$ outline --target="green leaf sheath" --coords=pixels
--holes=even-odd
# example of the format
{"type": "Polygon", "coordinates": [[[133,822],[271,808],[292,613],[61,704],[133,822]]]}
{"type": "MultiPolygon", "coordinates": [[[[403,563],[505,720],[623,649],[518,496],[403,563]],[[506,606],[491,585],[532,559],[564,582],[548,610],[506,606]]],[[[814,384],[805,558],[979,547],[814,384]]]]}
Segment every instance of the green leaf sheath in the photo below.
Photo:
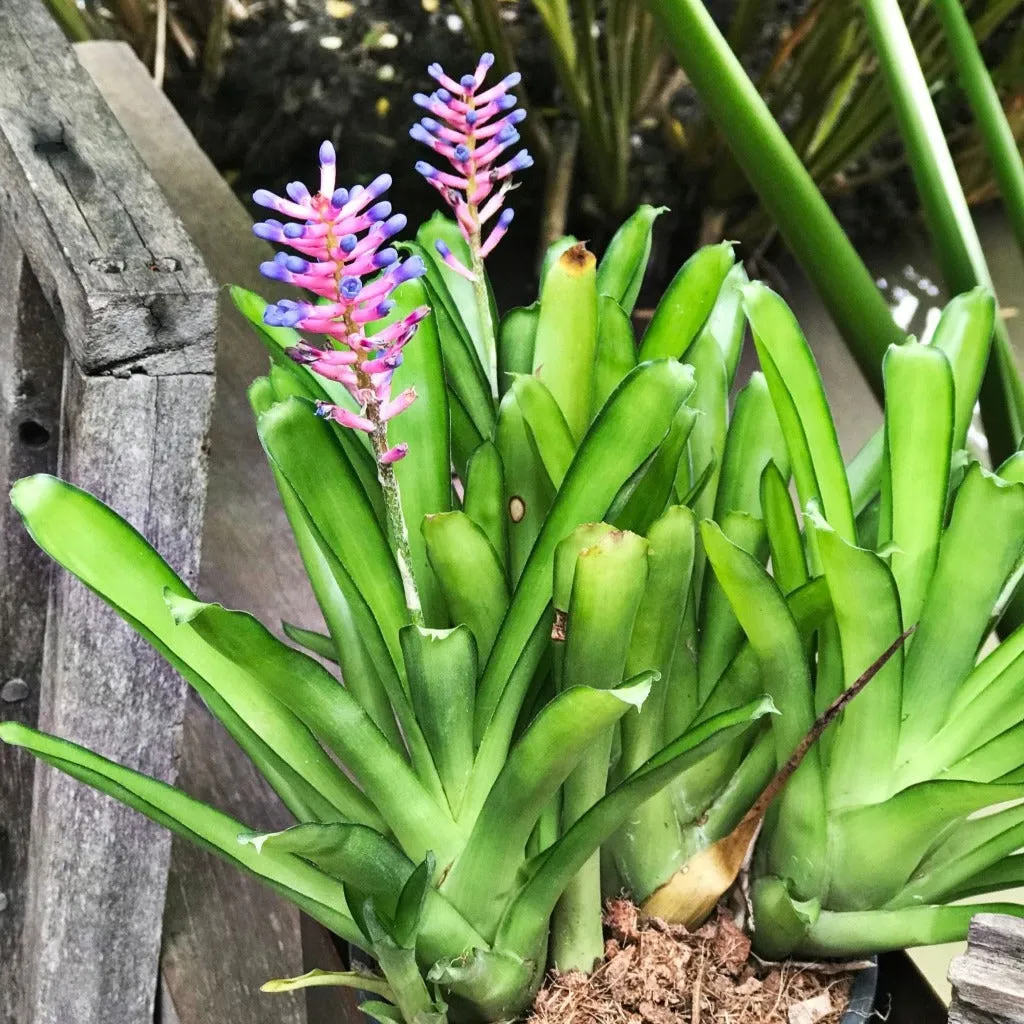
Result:
{"type": "Polygon", "coordinates": [[[499,557],[481,528],[464,512],[453,512],[425,518],[423,529],[429,558],[439,581],[454,622],[467,625],[474,636],[480,662],[486,661],[509,604],[509,589],[499,557]]]}
{"type": "MultiPolygon", "coordinates": [[[[571,591],[562,658],[562,685],[567,688],[585,686],[608,690],[622,681],[634,623],[647,579],[647,541],[633,533],[614,531],[580,551],[572,569],[571,591]]],[[[602,904],[599,855],[591,857],[563,893],[552,922],[551,957],[558,969],[590,970],[603,953],[602,904]]],[[[588,749],[562,786],[561,827],[564,833],[605,794],[613,735],[610,728],[602,735],[593,737],[588,749]]],[[[556,580],[555,591],[566,588],[567,583],[556,580]]]]}
{"type": "Polygon", "coordinates": [[[533,360],[537,328],[540,315],[540,304],[538,300],[529,306],[513,308],[503,317],[499,327],[498,345],[499,394],[503,396],[511,385],[513,374],[531,374],[533,370],[533,360]]]}
{"type": "MultiPolygon", "coordinates": [[[[759,659],[763,687],[782,714],[773,724],[778,766],[782,766],[810,730],[815,718],[810,676],[801,638],[784,598],[759,562],[728,539],[718,526],[707,521],[701,524],[701,535],[710,563],[759,659]]],[[[814,896],[822,891],[826,869],[826,820],[823,782],[817,749],[811,749],[777,801],[778,816],[774,832],[768,837],[770,862],[790,881],[800,896],[814,896]]]]}
{"type": "Polygon", "coordinates": [[[644,360],[666,357],[682,358],[697,337],[712,311],[727,276],[734,264],[734,255],[731,243],[725,242],[701,248],[684,263],[662,296],[642,340],[639,359],[644,360]]]}
{"type": "Polygon", "coordinates": [[[730,385],[735,380],[743,345],[746,327],[746,318],[742,302],[742,287],[750,281],[741,261],[731,268],[726,276],[714,306],[701,332],[712,336],[722,350],[730,385]]]}
{"type": "Polygon", "coordinates": [[[504,569],[507,565],[508,550],[508,516],[505,504],[504,481],[504,469],[501,457],[493,441],[486,441],[473,451],[469,459],[464,484],[463,510],[482,530],[492,545],[504,569]]]}
{"type": "Polygon", "coordinates": [[[466,625],[460,625],[450,630],[433,630],[410,626],[404,628],[401,637],[409,679],[412,703],[438,771],[453,816],[457,816],[473,762],[473,706],[477,673],[477,648],[473,633],[466,625]]]}
{"type": "MultiPolygon", "coordinates": [[[[478,687],[476,711],[476,735],[480,739],[519,660],[551,597],[551,574],[555,548],[561,539],[582,523],[602,519],[619,488],[662,443],[679,408],[693,389],[692,371],[668,359],[639,366],[626,378],[603,410],[579,448],[534,545],[478,687]]],[[[510,469],[503,453],[507,475],[510,469]]]]}
{"type": "Polygon", "coordinates": [[[560,486],[575,453],[576,445],[571,431],[553,394],[540,380],[532,376],[519,376],[513,381],[512,390],[530,433],[534,447],[538,453],[554,490],[560,486]]]}
{"type": "Polygon", "coordinates": [[[138,532],[93,496],[53,477],[39,475],[21,480],[12,488],[12,501],[36,543],[101,597],[181,672],[269,781],[293,813],[325,820],[342,818],[376,824],[381,822],[374,807],[325,754],[306,726],[269,692],[265,670],[252,674],[188,631],[177,626],[164,598],[166,592],[191,601],[191,592],[138,532]]]}
{"type": "Polygon", "coordinates": [[[668,208],[643,204],[618,228],[600,262],[597,272],[597,285],[599,294],[611,298],[628,314],[632,313],[640,291],[651,251],[654,221],[668,208]]]}
{"type": "Polygon", "coordinates": [[[583,245],[576,245],[562,254],[543,283],[533,358],[533,371],[552,393],[564,415],[573,437],[578,441],[582,438],[590,421],[593,387],[594,361],[597,347],[598,303],[596,261],[583,245]]]}
{"type": "Polygon", "coordinates": [[[787,596],[807,582],[808,572],[800,526],[786,480],[774,462],[769,462],[761,476],[760,500],[769,544],[773,577],[782,592],[787,596]]]}
{"type": "MultiPolygon", "coordinates": [[[[888,508],[891,527],[885,539],[894,544],[890,565],[899,593],[903,621],[908,627],[918,621],[934,572],[944,520],[954,428],[954,388],[951,368],[945,354],[933,347],[911,343],[888,350],[883,367],[886,393],[885,428],[888,474],[882,485],[888,493],[882,504],[888,508]]],[[[870,689],[877,692],[877,680],[870,689]]]]}
{"type": "Polygon", "coordinates": [[[1024,484],[1005,482],[976,463],[971,466],[957,494],[950,523],[942,539],[932,583],[906,662],[904,681],[903,726],[900,743],[901,759],[908,759],[928,743],[945,720],[957,687],[973,667],[980,644],[988,628],[989,618],[1002,587],[1024,549],[1024,484]]]}
{"type": "Polygon", "coordinates": [[[2,722],[0,726],[0,741],[24,748],[58,769],[119,800],[182,837],[212,852],[257,878],[341,937],[358,945],[363,942],[361,934],[348,914],[342,886],[298,857],[290,854],[259,854],[250,846],[239,844],[238,835],[248,831],[243,824],[218,811],[195,800],[173,787],[111,762],[72,743],[42,734],[15,722],[2,722]]]}
{"type": "MultiPolygon", "coordinates": [[[[449,625],[443,597],[428,561],[420,527],[425,515],[445,512],[451,510],[451,428],[447,389],[437,318],[429,315],[418,327],[414,341],[403,350],[402,363],[395,372],[392,383],[393,394],[397,394],[412,386],[418,399],[400,416],[388,422],[388,441],[391,446],[407,443],[410,455],[394,465],[394,470],[399,486],[403,516],[407,524],[413,569],[427,626],[440,628],[449,625]]],[[[403,283],[390,295],[396,306],[390,315],[373,326],[380,328],[429,303],[429,294],[420,279],[403,283]]]]}

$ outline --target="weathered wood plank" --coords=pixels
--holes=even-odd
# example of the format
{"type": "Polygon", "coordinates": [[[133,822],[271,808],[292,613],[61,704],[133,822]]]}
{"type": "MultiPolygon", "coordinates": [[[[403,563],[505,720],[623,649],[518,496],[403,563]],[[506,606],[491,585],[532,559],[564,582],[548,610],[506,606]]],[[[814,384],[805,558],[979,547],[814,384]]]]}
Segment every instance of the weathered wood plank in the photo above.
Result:
{"type": "MultiPolygon", "coordinates": [[[[341,963],[322,927],[306,921],[300,935],[298,912],[281,898],[177,838],[172,845],[171,874],[164,923],[163,975],[165,1003],[182,1024],[253,1022],[285,1024],[334,1024],[361,1020],[350,994],[325,988],[287,997],[262,995],[257,987],[268,978],[341,963]]],[[[267,371],[267,356],[224,293],[217,348],[217,396],[211,436],[210,481],[200,580],[200,596],[251,611],[276,630],[281,616],[314,626],[320,618],[256,434],[245,391],[255,377],[267,371]]],[[[94,42],[76,47],[80,58],[184,224],[218,283],[237,283],[269,294],[273,289],[256,268],[269,249],[251,234],[251,219],[129,47],[122,43],[94,42]]],[[[185,790],[226,809],[253,826],[275,827],[288,822],[274,794],[195,698],[187,709],[179,783],[185,790]]]]}
{"type": "Polygon", "coordinates": [[[211,279],[177,217],[171,213],[144,166],[40,0],[7,0],[0,4],[0,207],[8,211],[22,246],[32,264],[76,360],[85,373],[140,370],[150,374],[210,371],[213,365],[212,310],[216,300],[211,279]]]}
{"type": "MultiPolygon", "coordinates": [[[[30,966],[27,1024],[100,1024],[107,1021],[140,1024],[152,1020],[163,904],[170,847],[169,835],[134,812],[48,768],[37,767],[31,826],[30,909],[25,935],[25,956],[30,966]]],[[[113,506],[154,543],[187,580],[197,575],[205,480],[205,452],[213,385],[209,375],[85,377],[69,357],[65,363],[65,390],[59,473],[113,506]]],[[[173,777],[184,708],[184,682],[123,621],[67,573],[56,574],[49,613],[39,718],[40,727],[85,745],[114,760],[165,780],[173,777]]]]}
{"type": "Polygon", "coordinates": [[[953,961],[948,976],[954,992],[949,1018],[951,1024],[1024,1024],[1024,921],[1013,917],[990,914],[979,914],[971,922],[967,952],[953,961]]]}
{"type": "MultiPolygon", "coordinates": [[[[0,717],[34,725],[37,719],[50,569],[49,561],[32,542],[6,497],[13,481],[36,472],[52,472],[57,465],[62,355],[62,342],[48,306],[9,225],[0,221],[0,717]]],[[[34,761],[21,750],[0,745],[0,964],[0,1022],[24,1020],[20,943],[28,896],[29,819],[31,813],[34,761]]]]}

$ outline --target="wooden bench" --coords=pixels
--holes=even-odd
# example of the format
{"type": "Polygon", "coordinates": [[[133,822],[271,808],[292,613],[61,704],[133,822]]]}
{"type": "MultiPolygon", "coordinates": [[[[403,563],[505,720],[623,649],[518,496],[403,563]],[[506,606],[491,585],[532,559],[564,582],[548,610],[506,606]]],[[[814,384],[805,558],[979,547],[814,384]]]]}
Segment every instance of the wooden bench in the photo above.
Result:
{"type": "MultiPolygon", "coordinates": [[[[213,398],[216,288],[195,246],[39,0],[5,0],[0,6],[0,493],[0,716],[36,724],[162,779],[174,779],[184,708],[184,683],[127,625],[67,573],[52,573],[5,499],[11,482],[31,472],[55,472],[110,503],[155,543],[186,580],[197,578],[206,484],[207,440],[213,398]]],[[[0,1021],[18,1024],[143,1024],[152,1020],[170,844],[168,835],[136,814],[7,747],[0,752],[0,1021]]]]}

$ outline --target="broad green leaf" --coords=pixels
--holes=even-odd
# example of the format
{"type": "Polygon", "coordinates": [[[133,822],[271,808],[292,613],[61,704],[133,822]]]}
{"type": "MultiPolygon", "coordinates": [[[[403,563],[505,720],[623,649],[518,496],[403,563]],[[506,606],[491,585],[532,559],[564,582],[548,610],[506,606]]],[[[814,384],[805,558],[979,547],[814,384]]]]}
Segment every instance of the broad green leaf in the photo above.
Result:
{"type": "Polygon", "coordinates": [[[533,440],[534,446],[540,456],[553,488],[557,491],[574,456],[576,445],[571,431],[552,393],[536,376],[518,376],[513,381],[511,388],[533,440]]]}
{"type": "Polygon", "coordinates": [[[503,567],[506,565],[508,553],[508,514],[505,506],[504,473],[501,457],[493,441],[487,441],[477,448],[470,457],[466,473],[463,510],[485,534],[496,552],[503,567]]]}
{"type": "Polygon", "coordinates": [[[932,583],[905,666],[901,756],[906,760],[931,740],[944,721],[958,687],[971,671],[996,601],[1024,546],[1024,484],[1007,483],[974,463],[969,470],[956,497],[951,520],[942,540],[932,583]]]}
{"type": "Polygon", "coordinates": [[[574,438],[578,441],[582,438],[590,421],[595,353],[597,348],[598,306],[595,257],[581,243],[562,254],[543,283],[533,357],[533,373],[547,386],[563,413],[574,438]]]}
{"type": "Polygon", "coordinates": [[[732,267],[726,276],[712,310],[701,332],[712,336],[721,348],[730,385],[735,379],[741,354],[746,328],[746,318],[742,303],[742,288],[749,280],[743,265],[741,261],[732,267]]]}
{"type": "MultiPolygon", "coordinates": [[[[401,497],[402,511],[407,524],[413,569],[427,625],[440,628],[448,625],[443,598],[428,562],[420,528],[424,516],[451,510],[451,429],[446,381],[437,318],[429,316],[419,324],[413,340],[403,349],[403,361],[394,374],[391,392],[396,395],[411,387],[416,390],[417,400],[399,416],[388,422],[388,441],[390,445],[408,443],[409,455],[393,466],[401,497]]],[[[371,334],[429,302],[428,292],[420,279],[403,283],[390,296],[396,304],[390,315],[376,324],[371,334]]]]}
{"type": "Polygon", "coordinates": [[[755,344],[789,451],[801,507],[817,499],[825,517],[844,541],[856,543],[856,533],[849,487],[834,425],[819,373],[808,345],[793,314],[781,298],[762,284],[753,282],[742,289],[745,310],[751,325],[755,344]]]}
{"type": "Polygon", "coordinates": [[[245,670],[198,638],[177,627],[164,598],[165,591],[188,601],[193,594],[138,532],[93,496],[55,478],[41,475],[20,480],[12,490],[12,501],[36,543],[104,600],[163,655],[188,680],[293,812],[326,820],[342,818],[379,825],[380,819],[372,805],[330,760],[305,725],[245,670]]]}
{"type": "Polygon", "coordinates": [[[279,641],[252,615],[173,596],[168,600],[179,629],[194,633],[262,686],[294,714],[333,751],[357,779],[409,856],[419,860],[431,846],[447,853],[457,843],[451,820],[405,761],[346,690],[314,660],[279,641]]]}
{"type": "Polygon", "coordinates": [[[275,406],[259,418],[258,425],[261,440],[274,464],[293,489],[315,528],[350,576],[375,616],[396,665],[402,665],[397,631],[409,620],[396,562],[384,534],[349,465],[330,443],[330,426],[314,415],[310,405],[294,398],[275,406]]]}
{"type": "Polygon", "coordinates": [[[636,346],[632,324],[628,313],[611,297],[601,294],[598,299],[598,328],[591,407],[591,419],[593,419],[621,381],[637,364],[636,346]]]}
{"type": "Polygon", "coordinates": [[[501,321],[498,336],[498,349],[499,395],[503,396],[512,384],[512,374],[530,375],[533,370],[533,358],[537,328],[540,314],[540,304],[538,300],[527,307],[517,307],[508,311],[501,321]]]}
{"type": "Polygon", "coordinates": [[[733,244],[724,242],[701,248],[684,263],[663,295],[642,340],[640,351],[641,361],[665,357],[682,358],[710,316],[725,280],[734,263],[733,244]]]}
{"type": "Polygon", "coordinates": [[[774,709],[770,700],[763,698],[750,704],[715,717],[695,728],[665,747],[635,772],[612,790],[543,856],[543,860],[505,913],[494,944],[496,950],[525,951],[534,949],[546,930],[551,913],[566,884],[600,845],[619,829],[634,810],[661,790],[688,768],[700,762],[724,744],[733,740],[774,709]]]}
{"type": "Polygon", "coordinates": [[[334,641],[331,636],[298,626],[282,620],[281,627],[286,636],[295,643],[321,658],[337,663],[338,655],[334,641]]]}
{"type": "MultiPolygon", "coordinates": [[[[893,654],[863,693],[850,703],[834,726],[825,780],[826,796],[830,811],[888,799],[896,762],[901,720],[904,657],[902,648],[893,654]]],[[[872,665],[902,632],[898,593],[892,572],[875,553],[846,543],[823,519],[814,518],[816,535],[823,572],[828,584],[840,639],[844,675],[842,690],[854,684],[868,666],[872,665]]]]}
{"type": "Polygon", "coordinates": [[[508,543],[508,573],[513,586],[517,584],[544,523],[554,497],[554,490],[533,441],[521,409],[513,393],[506,393],[500,404],[495,438],[495,442],[504,470],[503,514],[506,518],[508,543]]]}
{"type": "Polygon", "coordinates": [[[453,512],[427,518],[422,526],[428,553],[439,580],[454,622],[467,625],[475,638],[481,663],[490,655],[494,640],[509,605],[508,585],[500,561],[484,533],[465,513],[453,512]]]}
{"type": "MultiPolygon", "coordinates": [[[[629,375],[600,414],[578,450],[535,543],[481,679],[476,710],[476,735],[482,737],[510,676],[550,600],[552,562],[557,544],[579,524],[602,519],[619,488],[662,443],[678,410],[693,388],[692,371],[672,361],[660,361],[640,366],[629,375]]],[[[510,463],[502,452],[508,476],[510,463]]]]}
{"type": "MultiPolygon", "coordinates": [[[[708,520],[701,524],[701,535],[709,562],[759,660],[763,687],[782,714],[773,724],[778,766],[783,765],[809,732],[815,720],[811,682],[801,637],[784,598],[758,560],[730,541],[718,526],[708,520]]],[[[778,815],[768,839],[768,856],[774,871],[791,880],[795,892],[804,899],[821,893],[826,874],[826,818],[822,777],[817,749],[812,748],[788,783],[777,804],[778,815]]]]}
{"type": "Polygon", "coordinates": [[[405,627],[401,634],[413,706],[436,765],[453,815],[457,816],[465,787],[473,762],[473,707],[477,674],[477,646],[468,626],[459,625],[449,631],[430,630],[414,626],[405,627]]]}
{"type": "Polygon", "coordinates": [[[1005,858],[994,865],[976,874],[952,894],[952,899],[956,900],[965,899],[983,894],[1004,892],[1024,886],[1024,854],[1017,854],[1005,858]]]}
{"type": "Polygon", "coordinates": [[[471,455],[484,441],[484,437],[471,419],[462,402],[449,385],[448,399],[451,423],[451,439],[453,466],[456,474],[464,478],[468,461],[471,455]]]}
{"type": "Polygon", "coordinates": [[[357,944],[362,939],[347,911],[342,886],[297,856],[281,853],[258,854],[254,847],[238,843],[238,835],[249,831],[243,824],[168,785],[116,764],[72,743],[37,732],[17,722],[0,722],[0,741],[23,748],[62,771],[111,796],[193,843],[214,853],[260,880],[342,938],[357,944]]]}
{"type": "MultiPolygon", "coordinates": [[[[885,436],[888,473],[883,480],[883,506],[888,509],[892,526],[884,540],[893,544],[890,565],[899,593],[903,624],[916,624],[922,610],[935,567],[944,520],[954,424],[954,387],[949,362],[938,348],[909,343],[903,346],[890,346],[883,363],[886,398],[885,436]]],[[[870,689],[877,692],[877,681],[870,689]]]]}
{"type": "Polygon", "coordinates": [[[632,313],[642,285],[652,246],[653,225],[658,216],[667,211],[668,207],[655,207],[643,203],[616,231],[599,263],[597,274],[598,293],[610,297],[628,314],[632,313]]]}
{"type": "Polygon", "coordinates": [[[565,691],[545,707],[514,746],[487,797],[462,852],[439,889],[487,938],[492,938],[507,898],[512,895],[531,831],[545,807],[597,737],[603,734],[631,708],[640,705],[650,692],[650,673],[614,689],[598,690],[580,686],[565,691]]]}

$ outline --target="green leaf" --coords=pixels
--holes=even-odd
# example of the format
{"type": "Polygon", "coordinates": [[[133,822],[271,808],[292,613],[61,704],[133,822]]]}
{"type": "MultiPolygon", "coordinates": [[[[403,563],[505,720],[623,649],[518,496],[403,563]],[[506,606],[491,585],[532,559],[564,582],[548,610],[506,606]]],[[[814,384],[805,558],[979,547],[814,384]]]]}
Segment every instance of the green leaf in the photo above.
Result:
{"type": "Polygon", "coordinates": [[[393,998],[390,988],[384,978],[360,972],[339,972],[314,969],[301,976],[269,980],[260,987],[260,992],[271,993],[284,993],[318,987],[340,987],[353,988],[379,995],[387,999],[393,998]]]}
{"type": "Polygon", "coordinates": [[[136,530],[91,495],[53,477],[40,475],[19,480],[12,489],[11,500],[36,543],[104,600],[167,659],[187,679],[295,814],[328,820],[343,818],[370,823],[381,823],[374,807],[330,760],[303,723],[241,667],[198,638],[177,627],[164,598],[165,591],[185,601],[193,594],[136,530]]]}
{"type": "Polygon", "coordinates": [[[23,748],[62,771],[111,796],[193,843],[217,854],[230,863],[259,879],[339,936],[358,945],[363,940],[348,913],[341,885],[295,855],[269,852],[261,855],[252,847],[238,843],[239,834],[248,831],[241,823],[168,785],[116,764],[72,743],[37,732],[17,722],[0,722],[0,741],[23,748]]]}
{"type": "Polygon", "coordinates": [[[582,438],[590,421],[593,387],[594,363],[597,345],[598,305],[595,257],[581,244],[564,252],[543,282],[533,357],[533,373],[547,386],[563,413],[574,438],[578,441],[582,438]]]}
{"type": "MultiPolygon", "coordinates": [[[[934,572],[944,520],[954,426],[954,389],[952,372],[947,358],[937,348],[910,343],[889,348],[882,366],[886,393],[885,414],[886,464],[889,470],[883,480],[883,507],[888,509],[891,527],[886,536],[878,539],[893,544],[890,565],[899,593],[903,624],[910,625],[918,622],[934,572]]],[[[877,681],[870,689],[877,693],[877,681]]]]}
{"type": "Polygon", "coordinates": [[[808,572],[800,527],[786,481],[774,462],[769,462],[761,475],[760,500],[769,544],[773,577],[782,592],[788,595],[807,582],[808,572]]]}
{"type": "Polygon", "coordinates": [[[321,658],[337,663],[338,656],[334,641],[331,636],[327,635],[282,621],[281,626],[286,636],[295,643],[321,658]]]}
{"type": "Polygon", "coordinates": [[[473,764],[473,707],[477,674],[477,649],[473,635],[468,627],[460,625],[450,630],[441,631],[412,626],[404,627],[401,636],[409,679],[413,706],[436,765],[453,815],[457,816],[467,780],[473,764]]]}
{"type": "Polygon", "coordinates": [[[573,687],[555,698],[537,716],[513,748],[486,799],[459,858],[440,886],[441,892],[488,938],[492,937],[507,898],[512,895],[529,836],[542,811],[597,737],[601,736],[631,708],[640,705],[650,692],[649,672],[614,689],[597,690],[587,687],[573,687]]]}
{"type": "Polygon", "coordinates": [[[192,631],[236,666],[247,673],[294,714],[333,751],[359,781],[389,827],[408,854],[419,860],[430,846],[448,852],[456,843],[452,822],[404,760],[345,689],[314,660],[277,640],[252,615],[172,596],[168,601],[181,630],[192,631]]]}
{"type": "Polygon", "coordinates": [[[472,453],[484,442],[484,438],[470,417],[461,401],[449,385],[448,397],[452,431],[451,438],[453,465],[456,474],[464,478],[468,461],[472,453]]]}
{"type": "Polygon", "coordinates": [[[627,312],[611,297],[601,294],[598,299],[598,327],[591,406],[591,420],[595,417],[607,400],[624,378],[637,364],[636,344],[631,320],[627,312]]]}
{"type": "MultiPolygon", "coordinates": [[[[480,738],[499,702],[511,674],[551,597],[551,568],[557,544],[580,523],[601,520],[622,484],[662,443],[679,408],[693,388],[692,371],[673,361],[661,361],[640,366],[628,376],[602,411],[579,448],[534,545],[480,683],[476,713],[476,736],[480,738]]],[[[510,461],[502,454],[508,476],[510,461]]]]}
{"type": "Polygon", "coordinates": [[[498,351],[499,395],[503,396],[511,385],[513,374],[530,375],[533,370],[533,359],[537,327],[540,315],[540,304],[538,300],[528,307],[517,307],[508,311],[501,321],[498,334],[498,351]]]}
{"type": "Polygon", "coordinates": [[[506,565],[508,554],[508,514],[505,506],[504,485],[504,470],[499,452],[493,441],[487,441],[478,447],[470,457],[466,473],[463,508],[466,514],[481,528],[496,552],[503,567],[506,565]]]}
{"type": "Polygon", "coordinates": [[[554,490],[533,441],[521,409],[512,393],[507,393],[500,403],[495,441],[504,469],[504,513],[507,517],[508,553],[508,570],[513,587],[517,584],[543,525],[554,497],[554,490]]]}
{"type": "Polygon", "coordinates": [[[684,263],[663,295],[642,340],[640,351],[640,361],[664,357],[682,358],[710,316],[725,280],[734,263],[733,244],[724,242],[701,248],[684,263]]]}
{"type": "MultiPolygon", "coordinates": [[[[443,598],[428,562],[420,527],[425,515],[446,512],[451,509],[451,429],[446,381],[437,318],[431,315],[419,324],[414,339],[403,350],[403,361],[393,375],[392,392],[397,394],[412,386],[418,398],[408,409],[388,423],[388,441],[391,446],[408,443],[410,455],[394,466],[400,490],[402,511],[407,524],[412,564],[426,623],[439,628],[448,625],[443,598]]],[[[396,306],[389,316],[375,324],[371,334],[430,302],[423,281],[413,279],[402,284],[390,295],[396,306]]]]}
{"type": "Polygon", "coordinates": [[[574,456],[576,445],[568,424],[550,390],[535,376],[518,376],[513,381],[511,390],[515,397],[553,488],[557,491],[574,456]]]}
{"type": "Polygon", "coordinates": [[[729,743],[774,709],[770,700],[763,698],[744,707],[718,715],[690,731],[667,746],[611,791],[542,856],[542,861],[506,911],[494,942],[495,950],[519,951],[534,949],[546,931],[552,910],[568,882],[598,847],[620,828],[630,814],[688,768],[701,762],[724,744],[729,743]]]}
{"type": "Polygon", "coordinates": [[[293,398],[277,405],[259,418],[258,427],[263,444],[274,464],[293,489],[315,528],[350,576],[376,619],[396,665],[402,665],[397,631],[409,620],[396,562],[384,534],[350,467],[330,442],[332,435],[326,422],[314,416],[311,407],[300,399],[293,398]]]}
{"type": "MultiPolygon", "coordinates": [[[[701,524],[701,535],[709,560],[760,663],[762,685],[782,714],[773,724],[778,766],[783,765],[809,732],[815,720],[811,682],[801,637],[784,598],[759,562],[728,539],[717,525],[707,520],[701,524]]],[[[803,898],[821,893],[826,875],[826,818],[822,778],[817,749],[812,748],[788,783],[777,804],[778,816],[768,840],[769,859],[776,872],[793,881],[794,890],[803,898]]]]}
{"type": "MultiPolygon", "coordinates": [[[[826,798],[831,811],[861,804],[877,803],[889,797],[896,762],[901,720],[904,656],[901,648],[893,654],[862,694],[849,704],[834,727],[826,778],[826,798]]],[[[867,667],[873,664],[903,631],[895,579],[883,561],[874,553],[847,543],[821,519],[814,519],[820,558],[831,596],[840,638],[844,675],[843,690],[854,684],[867,667]]]]}
{"type": "Polygon", "coordinates": [[[729,382],[735,381],[745,335],[746,319],[742,303],[742,288],[749,280],[742,262],[734,264],[726,276],[714,306],[701,332],[713,337],[721,348],[729,382]]]}
{"type": "Polygon", "coordinates": [[[620,226],[611,240],[598,266],[597,277],[598,293],[609,297],[623,309],[627,315],[632,313],[642,285],[652,246],[653,225],[658,216],[667,211],[668,207],[654,207],[644,203],[620,226]]]}
{"type": "Polygon", "coordinates": [[[849,487],[834,425],[819,373],[808,345],[793,314],[781,298],[762,284],[754,282],[743,288],[744,307],[751,324],[755,344],[789,451],[801,507],[816,499],[826,519],[845,541],[856,543],[856,532],[849,487]]]}
{"type": "Polygon", "coordinates": [[[829,908],[836,910],[867,910],[884,906],[902,890],[929,850],[947,827],[986,807],[1024,797],[1024,787],[941,780],[926,782],[910,788],[883,802],[830,814],[832,882],[829,892],[829,908]],[[885,857],[878,857],[878,850],[885,850],[885,857]]]}
{"type": "Polygon", "coordinates": [[[542,286],[552,268],[556,265],[559,259],[566,251],[579,243],[579,239],[572,235],[564,235],[549,244],[543,256],[539,278],[542,286]]]}
{"type": "Polygon", "coordinates": [[[394,926],[394,936],[398,944],[404,948],[410,949],[414,948],[435,870],[435,861],[433,855],[428,851],[426,857],[411,875],[400,893],[395,913],[394,926]]]}
{"type": "Polygon", "coordinates": [[[508,585],[499,558],[481,528],[463,512],[453,512],[427,518],[422,526],[428,553],[446,599],[453,621],[467,625],[474,636],[481,661],[485,661],[490,654],[494,640],[509,605],[508,585]]]}
{"type": "Polygon", "coordinates": [[[946,718],[957,688],[973,666],[994,605],[1024,546],[1024,484],[1007,483],[975,463],[969,470],[956,497],[951,520],[942,540],[932,583],[905,665],[901,757],[906,760],[931,740],[946,718]]]}

